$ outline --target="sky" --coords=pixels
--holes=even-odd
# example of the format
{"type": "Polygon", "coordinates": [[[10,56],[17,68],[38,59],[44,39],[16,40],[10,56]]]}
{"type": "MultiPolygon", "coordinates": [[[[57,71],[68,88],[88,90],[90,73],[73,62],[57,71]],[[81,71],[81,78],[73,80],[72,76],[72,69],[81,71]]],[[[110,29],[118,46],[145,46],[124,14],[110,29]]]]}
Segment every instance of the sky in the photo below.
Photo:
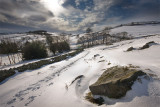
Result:
{"type": "Polygon", "coordinates": [[[25,32],[31,30],[37,30],[41,29],[46,30],[52,32],[83,32],[89,27],[90,27],[95,31],[101,30],[102,29],[107,26],[111,26],[120,24],[124,23],[128,23],[134,21],[159,21],[160,19],[160,0],[0,0],[0,32],[25,32]]]}

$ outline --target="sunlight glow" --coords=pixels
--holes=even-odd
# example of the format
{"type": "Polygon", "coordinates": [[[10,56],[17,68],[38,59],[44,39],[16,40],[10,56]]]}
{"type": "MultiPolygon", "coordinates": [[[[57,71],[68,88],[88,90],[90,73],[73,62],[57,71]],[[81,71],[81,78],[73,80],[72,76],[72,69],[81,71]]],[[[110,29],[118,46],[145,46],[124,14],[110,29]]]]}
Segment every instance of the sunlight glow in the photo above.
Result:
{"type": "Polygon", "coordinates": [[[50,10],[52,12],[54,12],[52,13],[56,16],[60,15],[60,13],[61,13],[65,10],[62,5],[64,2],[64,0],[41,0],[42,4],[44,4],[44,6],[50,10]]]}

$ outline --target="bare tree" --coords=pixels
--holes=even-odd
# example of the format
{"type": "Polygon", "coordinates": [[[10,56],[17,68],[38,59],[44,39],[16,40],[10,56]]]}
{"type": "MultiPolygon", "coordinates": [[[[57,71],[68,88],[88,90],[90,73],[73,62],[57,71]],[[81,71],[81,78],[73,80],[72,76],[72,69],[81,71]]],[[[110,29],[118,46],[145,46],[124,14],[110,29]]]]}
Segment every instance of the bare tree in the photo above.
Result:
{"type": "Polygon", "coordinates": [[[4,38],[6,39],[1,40],[0,46],[0,50],[1,54],[6,54],[9,60],[10,64],[12,64],[16,63],[14,54],[18,52],[18,46],[16,42],[14,40],[14,42],[10,39],[8,38],[4,38]]]}
{"type": "Polygon", "coordinates": [[[103,44],[106,43],[107,43],[107,37],[111,35],[109,34],[111,29],[111,27],[105,27],[103,31],[102,30],[103,40],[103,44]]]}
{"type": "Polygon", "coordinates": [[[0,67],[2,64],[2,57],[1,55],[0,62],[0,67]]]}
{"type": "Polygon", "coordinates": [[[93,30],[91,28],[87,28],[86,31],[86,33],[91,33],[93,30]]]}

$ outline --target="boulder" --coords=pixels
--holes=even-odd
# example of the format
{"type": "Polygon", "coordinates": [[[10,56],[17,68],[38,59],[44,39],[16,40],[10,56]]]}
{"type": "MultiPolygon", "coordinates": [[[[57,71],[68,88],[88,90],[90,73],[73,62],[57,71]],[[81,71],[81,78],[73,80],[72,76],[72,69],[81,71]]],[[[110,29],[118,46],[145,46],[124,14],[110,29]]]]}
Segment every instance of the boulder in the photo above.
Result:
{"type": "Polygon", "coordinates": [[[147,43],[143,46],[138,49],[141,50],[148,48],[152,45],[158,44],[153,41],[151,41],[147,43]]]}
{"type": "Polygon", "coordinates": [[[132,68],[132,69],[128,67],[120,67],[116,66],[111,68],[110,68],[105,71],[95,83],[90,86],[89,85],[89,90],[90,89],[92,94],[95,95],[101,95],[106,96],[110,98],[118,98],[123,97],[126,93],[127,91],[131,89],[131,87],[138,77],[139,76],[145,75],[145,73],[140,70],[137,70],[132,68]]]}
{"type": "Polygon", "coordinates": [[[129,51],[135,50],[133,49],[135,48],[131,47],[126,50],[129,51]]]}

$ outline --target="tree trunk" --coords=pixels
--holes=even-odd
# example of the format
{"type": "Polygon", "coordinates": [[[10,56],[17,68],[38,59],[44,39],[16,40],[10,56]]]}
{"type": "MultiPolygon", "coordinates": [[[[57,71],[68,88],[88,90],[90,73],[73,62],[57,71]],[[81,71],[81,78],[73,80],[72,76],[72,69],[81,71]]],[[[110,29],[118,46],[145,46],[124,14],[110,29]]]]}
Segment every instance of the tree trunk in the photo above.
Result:
{"type": "Polygon", "coordinates": [[[9,54],[7,55],[9,60],[10,64],[12,64],[11,61],[9,54]]]}
{"type": "Polygon", "coordinates": [[[2,64],[2,55],[0,61],[0,67],[2,64]]]}

